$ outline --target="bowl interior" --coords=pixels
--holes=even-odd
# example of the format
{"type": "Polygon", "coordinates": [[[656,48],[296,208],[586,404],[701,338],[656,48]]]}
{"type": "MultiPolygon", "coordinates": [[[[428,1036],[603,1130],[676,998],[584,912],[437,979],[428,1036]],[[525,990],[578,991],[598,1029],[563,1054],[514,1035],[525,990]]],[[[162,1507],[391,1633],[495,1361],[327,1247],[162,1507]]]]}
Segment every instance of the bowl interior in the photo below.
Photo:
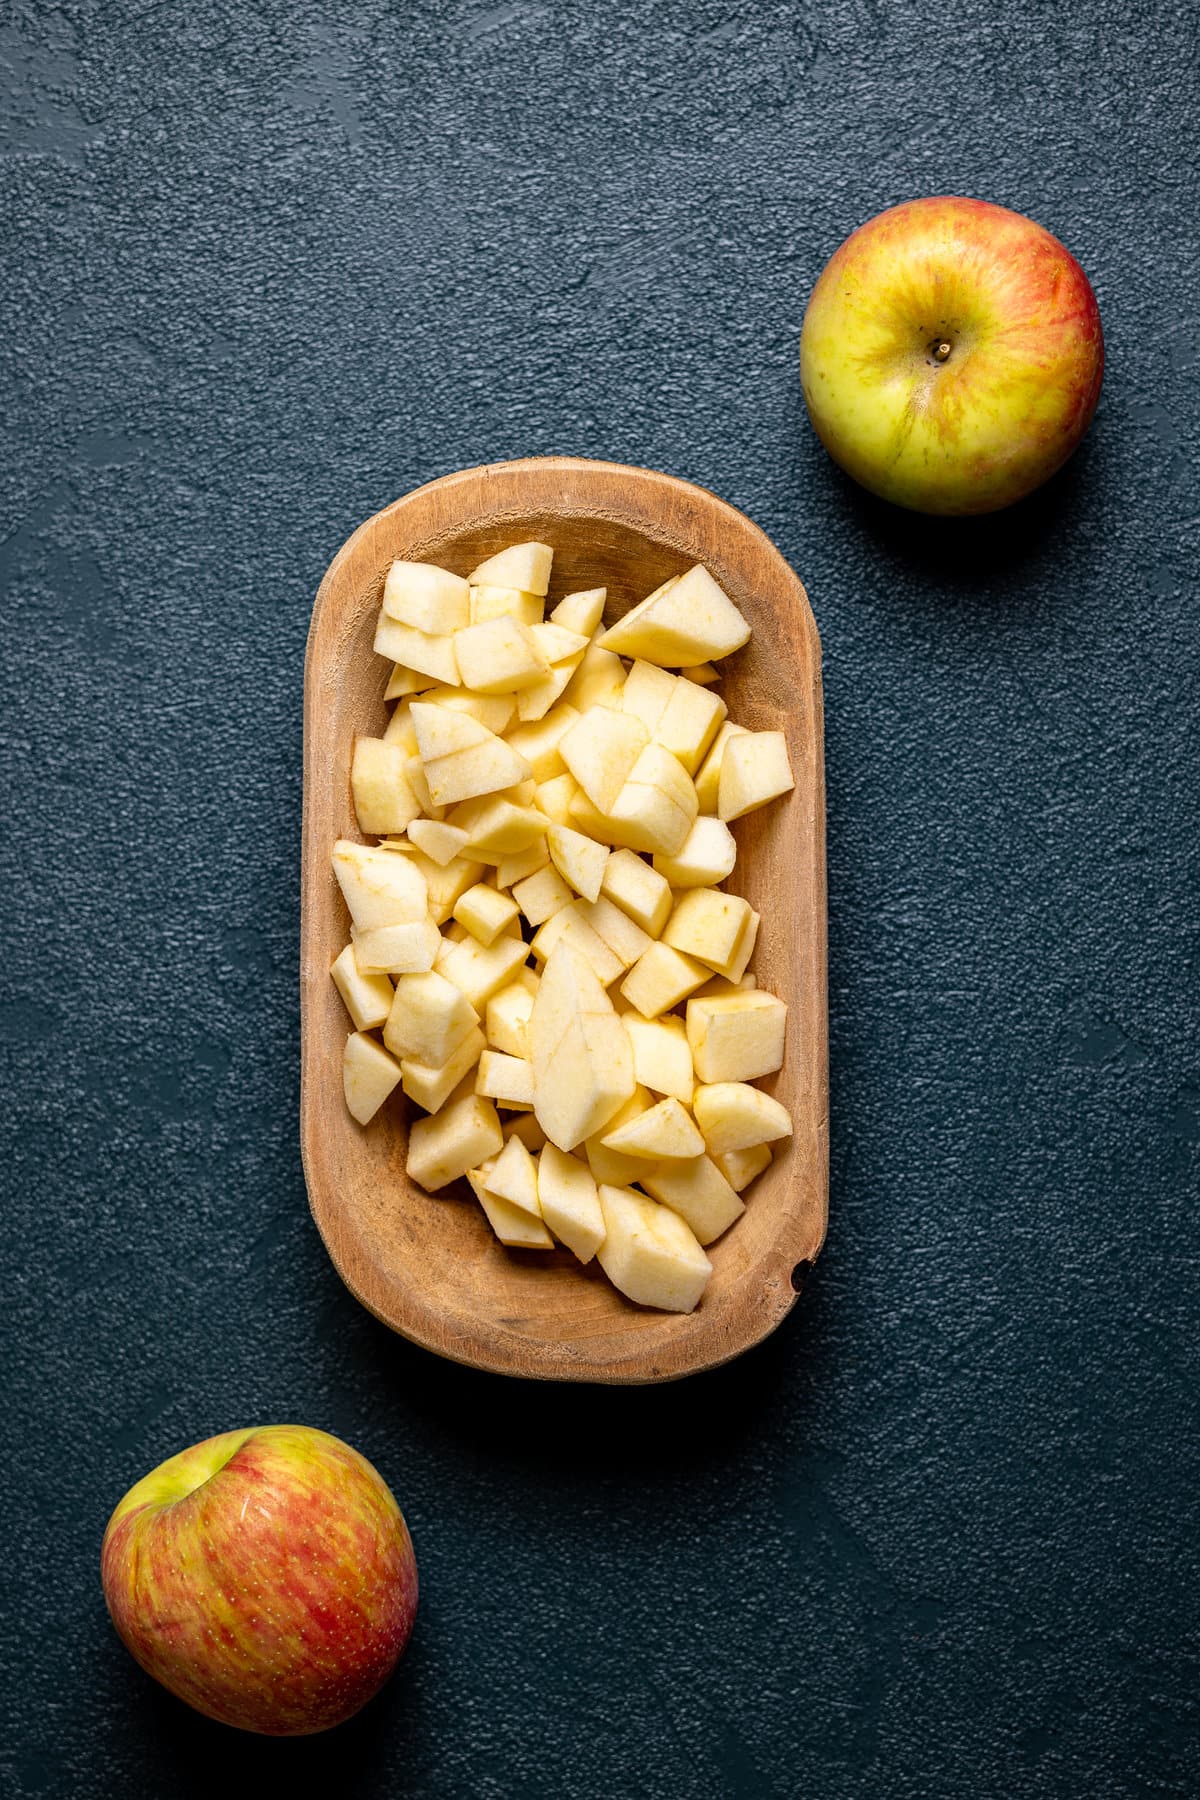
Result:
{"type": "MultiPolygon", "coordinates": [[[[553,505],[527,490],[500,496],[484,470],[474,482],[457,476],[450,503],[433,511],[413,504],[442,483],[399,502],[354,536],[330,569],[314,619],[306,691],[304,998],[304,1145],[313,1211],[339,1270],[357,1296],[388,1323],[443,1355],[512,1373],[586,1379],[655,1380],[717,1362],[741,1349],[738,1319],[749,1308],[761,1322],[748,1341],[764,1335],[794,1302],[793,1268],[816,1254],[823,1236],[826,1198],[823,824],[819,664],[807,601],[792,571],[750,523],[701,491],[667,483],[697,498],[697,513],[671,511],[657,493],[578,495],[553,484],[553,505]],[[748,1194],[745,1215],[708,1251],[715,1269],[700,1309],[681,1317],[638,1309],[616,1293],[595,1264],[582,1268],[570,1252],[515,1252],[500,1246],[464,1181],[433,1197],[407,1181],[404,1171],[409,1106],[399,1091],[365,1131],[350,1119],[342,1102],[340,1067],[347,1022],[327,968],[348,937],[348,919],[329,866],[329,847],[339,834],[357,838],[348,782],[354,735],[382,733],[389,664],[373,654],[372,641],[386,568],[399,555],[435,560],[462,574],[505,545],[530,537],[548,542],[556,553],[548,608],[569,591],[605,585],[609,623],[666,578],[704,560],[755,628],[750,646],[725,661],[720,691],[739,724],[787,731],[797,784],[792,796],[734,824],[740,857],[730,884],[764,915],[753,966],[760,982],[790,1004],[785,1069],[762,1084],[792,1110],[797,1132],[748,1194]]],[[[623,471],[629,485],[668,479],[623,471]]]]}

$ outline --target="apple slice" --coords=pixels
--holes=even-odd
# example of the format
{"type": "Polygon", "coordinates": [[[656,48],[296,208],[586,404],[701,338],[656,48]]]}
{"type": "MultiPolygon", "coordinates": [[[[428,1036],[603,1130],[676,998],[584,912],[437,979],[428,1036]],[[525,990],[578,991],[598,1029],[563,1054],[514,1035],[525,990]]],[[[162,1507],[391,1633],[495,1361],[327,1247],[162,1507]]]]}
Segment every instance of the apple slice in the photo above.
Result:
{"type": "Polygon", "coordinates": [[[659,938],[672,909],[672,894],[667,880],[657,868],[652,868],[634,851],[623,848],[612,851],[606,863],[601,892],[616,904],[651,938],[659,938]]]}
{"type": "Polygon", "coordinates": [[[640,1174],[639,1179],[651,1195],[680,1215],[690,1227],[700,1244],[707,1245],[724,1232],[746,1210],[738,1194],[712,1158],[702,1154],[689,1160],[660,1163],[640,1174]]]}
{"type": "Polygon", "coordinates": [[[712,1159],[726,1180],[740,1194],[772,1163],[772,1152],[768,1143],[719,1154],[712,1159]]]}
{"type": "Polygon", "coordinates": [[[469,889],[457,900],[453,909],[453,918],[463,925],[478,942],[485,946],[492,944],[496,938],[518,918],[519,910],[515,901],[508,895],[485,883],[479,883],[469,889]]]}
{"type": "Polygon", "coordinates": [[[563,878],[587,901],[594,902],[599,896],[609,852],[604,846],[568,827],[552,823],[546,834],[550,857],[563,878]]]}
{"type": "Polygon", "coordinates": [[[441,1066],[432,1066],[414,1059],[405,1059],[401,1064],[404,1093],[431,1114],[436,1114],[456,1093],[461,1083],[470,1076],[485,1048],[485,1039],[477,1026],[472,1026],[441,1066]]]}
{"type": "Polygon", "coordinates": [[[498,1105],[510,1108],[533,1106],[533,1085],[532,1068],[529,1060],[496,1050],[486,1049],[481,1053],[476,1081],[476,1092],[494,1100],[498,1105]]]}
{"type": "Polygon", "coordinates": [[[530,626],[542,621],[544,610],[544,599],[540,596],[510,587],[491,584],[475,584],[470,586],[469,613],[468,623],[474,625],[499,617],[511,616],[530,626]]]}
{"type": "Polygon", "coordinates": [[[579,716],[560,740],[559,749],[565,765],[594,806],[602,813],[610,812],[636,763],[649,743],[649,735],[641,719],[594,706],[579,716]]]}
{"type": "Polygon", "coordinates": [[[588,638],[593,635],[601,623],[607,590],[603,587],[573,593],[565,597],[550,613],[550,622],[588,638]]]}
{"type": "Polygon", "coordinates": [[[626,1155],[652,1161],[689,1159],[704,1153],[705,1141],[680,1102],[675,1097],[666,1097],[631,1121],[614,1129],[602,1138],[603,1147],[626,1155]]]}
{"type": "Polygon", "coordinates": [[[384,1028],[384,1044],[399,1059],[414,1060],[434,1068],[440,1068],[479,1022],[479,1016],[459,989],[435,969],[405,974],[398,979],[384,1028]]]}
{"type": "Polygon", "coordinates": [[[732,834],[720,818],[703,815],[697,817],[687,838],[674,856],[655,854],[652,865],[672,888],[715,887],[732,873],[736,861],[737,847],[732,834]]]}
{"type": "Polygon", "coordinates": [[[707,966],[656,940],[647,949],[627,974],[619,991],[644,1017],[652,1019],[670,1010],[706,981],[710,973],[707,966]]]}
{"type": "Polygon", "coordinates": [[[678,1214],[631,1189],[603,1184],[598,1189],[606,1236],[596,1255],[613,1286],[635,1303],[683,1313],[690,1312],[698,1305],[713,1268],[688,1225],[678,1214]]]}
{"type": "Polygon", "coordinates": [[[528,765],[508,744],[467,713],[417,702],[412,705],[412,717],[431,798],[439,805],[447,805],[504,790],[529,777],[528,765]]]}
{"type": "Polygon", "coordinates": [[[359,1032],[347,1036],[343,1061],[343,1086],[347,1108],[358,1124],[366,1126],[401,1079],[401,1070],[393,1058],[373,1039],[359,1032]]]}
{"type": "Polygon", "coordinates": [[[433,677],[435,681],[451,686],[460,685],[453,635],[429,634],[390,618],[381,611],[374,639],[374,651],[395,663],[433,677]]]}
{"type": "Polygon", "coordinates": [[[347,944],[331,966],[331,976],[357,1031],[364,1032],[383,1025],[388,1016],[393,1000],[394,989],[386,975],[365,975],[358,969],[353,944],[347,944]]]}
{"type": "Polygon", "coordinates": [[[683,1022],[673,1015],[650,1020],[632,1012],[624,1020],[633,1053],[635,1078],[638,1082],[658,1093],[674,1097],[686,1106],[691,1106],[695,1083],[692,1056],[683,1022]]]}
{"type": "Polygon", "coordinates": [[[682,576],[667,583],[628,612],[597,640],[602,648],[667,667],[678,667],[719,659],[747,643],[751,629],[735,605],[701,565],[697,565],[682,576]]]}
{"type": "Polygon", "coordinates": [[[480,1167],[466,1171],[467,1179],[498,1240],[507,1247],[518,1249],[553,1249],[553,1241],[543,1222],[505,1199],[490,1192],[485,1184],[494,1170],[492,1163],[486,1160],[480,1167]]]}
{"type": "Polygon", "coordinates": [[[498,991],[487,1001],[485,1027],[487,1042],[490,1048],[528,1061],[530,1056],[528,1024],[532,1011],[536,987],[531,990],[519,981],[514,981],[498,991]]]}
{"type": "Polygon", "coordinates": [[[420,818],[412,820],[408,828],[408,837],[424,854],[440,867],[444,868],[462,852],[467,840],[465,831],[441,821],[420,818]]]}
{"type": "Polygon", "coordinates": [[[356,962],[363,975],[401,974],[431,970],[441,942],[436,925],[427,917],[420,921],[374,927],[364,930],[352,925],[351,938],[356,962]]]}
{"type": "Polygon", "coordinates": [[[422,811],[421,798],[414,792],[406,771],[411,752],[404,746],[369,737],[356,740],[351,769],[351,791],[356,819],[362,832],[374,835],[403,832],[422,811]]]}
{"type": "Polygon", "coordinates": [[[506,1200],[533,1218],[541,1219],[543,1215],[539,1199],[538,1166],[527,1147],[516,1135],[508,1138],[485,1179],[485,1187],[489,1194],[506,1200]]]}
{"type": "Polygon", "coordinates": [[[784,1061],[787,1008],[783,1002],[767,992],[751,990],[724,996],[693,997],[687,1001],[686,1031],[696,1074],[706,1084],[730,1081],[745,1082],[779,1071],[784,1061]]]}
{"type": "Polygon", "coordinates": [[[539,1151],[537,1185],[542,1218],[553,1234],[585,1264],[592,1259],[604,1239],[605,1229],[596,1183],[589,1169],[578,1157],[563,1152],[548,1140],[539,1151]]]}
{"type": "Polygon", "coordinates": [[[611,824],[627,847],[659,853],[674,854],[683,846],[696,818],[699,806],[693,782],[677,758],[655,741],[645,747],[631,769],[614,803],[608,809],[611,824]]]}

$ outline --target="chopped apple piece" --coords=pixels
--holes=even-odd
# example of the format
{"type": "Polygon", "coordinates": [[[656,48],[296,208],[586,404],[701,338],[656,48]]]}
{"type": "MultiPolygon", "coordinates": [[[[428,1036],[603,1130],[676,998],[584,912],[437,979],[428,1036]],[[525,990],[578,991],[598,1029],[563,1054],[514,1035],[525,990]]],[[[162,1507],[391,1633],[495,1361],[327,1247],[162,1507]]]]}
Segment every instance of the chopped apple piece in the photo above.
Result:
{"type": "Polygon", "coordinates": [[[654,941],[627,974],[620,991],[644,1017],[651,1019],[671,1010],[707,979],[709,970],[699,962],[660,941],[654,941]]]}
{"type": "Polygon", "coordinates": [[[539,928],[530,945],[531,952],[538,961],[546,961],[560,942],[565,940],[586,961],[598,980],[606,987],[623,973],[621,961],[588,923],[583,914],[580,903],[573,902],[555,913],[539,928]]]}
{"type": "Polygon", "coordinates": [[[530,1054],[528,1024],[534,1001],[534,992],[520,982],[513,982],[501,989],[487,1001],[485,1030],[488,1044],[491,1048],[528,1061],[530,1054]]]}
{"type": "Polygon", "coordinates": [[[547,675],[523,687],[517,696],[517,707],[519,718],[524,722],[538,722],[552,709],[568,687],[579,658],[552,668],[547,675]]]}
{"type": "Polygon", "coordinates": [[[677,757],[689,775],[694,776],[715,737],[727,711],[724,701],[717,695],[686,681],[673,677],[673,693],[653,732],[655,740],[677,757]]]}
{"type": "Polygon", "coordinates": [[[433,1068],[442,1067],[479,1021],[479,1015],[457,987],[436,970],[401,975],[397,983],[383,1032],[385,1045],[399,1059],[416,1061],[433,1068]]]}
{"type": "Polygon", "coordinates": [[[686,1032],[697,1076],[703,1083],[746,1082],[773,1073],[783,1066],[787,1010],[783,1002],[767,992],[749,990],[722,997],[691,997],[686,1006],[686,1032]]]}
{"type": "Polygon", "coordinates": [[[710,663],[705,662],[700,664],[682,668],[680,672],[681,676],[701,686],[708,686],[720,680],[719,671],[710,663]]]}
{"type": "Polygon", "coordinates": [[[465,832],[444,822],[427,819],[413,819],[408,828],[408,835],[412,843],[441,868],[445,868],[462,850],[467,840],[465,832]]]}
{"type": "Polygon", "coordinates": [[[437,682],[453,686],[460,684],[453,635],[428,634],[390,618],[381,612],[374,639],[374,651],[405,667],[430,676],[437,682]]]}
{"type": "Polygon", "coordinates": [[[383,596],[383,611],[389,617],[427,634],[442,635],[452,633],[468,623],[469,587],[466,581],[435,565],[419,562],[398,560],[393,562],[386,577],[383,596]]]}
{"type": "Polygon", "coordinates": [[[744,1149],[792,1135],[792,1123],[785,1107],[762,1090],[741,1082],[723,1082],[697,1086],[694,1098],[695,1116],[710,1155],[744,1149]]]}
{"type": "Polygon", "coordinates": [[[633,662],[622,691],[621,710],[640,719],[651,736],[655,736],[657,728],[674,694],[676,677],[652,663],[638,660],[633,662]]]}
{"type": "Polygon", "coordinates": [[[488,558],[473,571],[469,578],[472,584],[507,586],[541,596],[547,594],[553,558],[553,548],[536,540],[509,547],[488,558]]]}
{"type": "Polygon", "coordinates": [[[637,762],[649,743],[649,735],[640,719],[594,706],[590,711],[581,713],[560,740],[559,750],[566,767],[595,807],[602,812],[610,812],[637,762]]]}
{"type": "Polygon", "coordinates": [[[542,1215],[538,1187],[538,1166],[527,1147],[518,1136],[506,1138],[504,1146],[485,1179],[485,1185],[489,1194],[506,1200],[532,1217],[540,1219],[542,1215]]]}
{"type": "Polygon", "coordinates": [[[393,1058],[373,1039],[359,1032],[347,1036],[343,1061],[343,1082],[346,1105],[352,1116],[361,1125],[366,1125],[379,1109],[401,1079],[401,1070],[393,1058]]]}
{"type": "Polygon", "coordinates": [[[492,995],[511,982],[515,972],[525,960],[528,948],[520,938],[502,934],[488,948],[469,937],[458,943],[443,946],[437,962],[438,971],[463,992],[477,1013],[483,1010],[492,995]]]}
{"type": "Polygon", "coordinates": [[[528,766],[535,782],[543,783],[562,773],[565,767],[559,748],[561,738],[579,715],[572,706],[560,705],[552,708],[542,719],[518,725],[511,731],[507,741],[528,766]]]}
{"type": "Polygon", "coordinates": [[[553,1234],[585,1264],[593,1257],[604,1239],[605,1227],[595,1179],[584,1162],[547,1141],[540,1152],[537,1173],[537,1187],[542,1217],[553,1234]]]}
{"type": "Polygon", "coordinates": [[[772,1163],[772,1153],[769,1144],[764,1143],[735,1151],[721,1153],[712,1159],[731,1186],[740,1194],[772,1163]]]}
{"type": "Polygon", "coordinates": [[[401,853],[409,864],[421,874],[426,888],[428,915],[439,927],[451,918],[453,906],[461,894],[478,881],[484,872],[483,862],[458,855],[441,867],[412,843],[410,826],[409,843],[399,843],[391,846],[394,853],[401,853]]]}
{"type": "Polygon", "coordinates": [[[602,1140],[610,1131],[638,1117],[654,1104],[653,1096],[643,1087],[635,1085],[634,1092],[605,1125],[584,1141],[583,1148],[591,1173],[597,1183],[604,1182],[618,1186],[632,1185],[641,1179],[648,1166],[644,1160],[607,1148],[602,1140]]]}
{"type": "Polygon", "coordinates": [[[435,685],[435,678],[421,674],[396,663],[384,693],[385,702],[401,698],[422,692],[435,685]]]}
{"type": "Polygon", "coordinates": [[[435,1192],[490,1158],[497,1156],[503,1148],[503,1136],[495,1107],[492,1102],[470,1093],[453,1102],[436,1115],[414,1121],[410,1129],[406,1166],[408,1176],[428,1191],[435,1192]]]}
{"type": "Polygon", "coordinates": [[[357,1031],[364,1032],[382,1025],[387,1018],[393,999],[393,987],[386,975],[364,975],[358,968],[352,944],[347,944],[331,966],[331,976],[357,1031]]]}
{"type": "Polygon", "coordinates": [[[717,811],[722,821],[734,820],[791,790],[794,785],[785,736],[781,730],[737,733],[727,744],[720,768],[717,811]]]}
{"type": "Polygon", "coordinates": [[[624,666],[619,656],[600,648],[594,641],[585,652],[564,693],[564,700],[574,706],[581,714],[597,706],[613,709],[620,707],[625,677],[624,666]]]}
{"type": "Polygon", "coordinates": [[[694,888],[686,890],[679,900],[663,933],[662,942],[708,964],[716,973],[728,976],[741,947],[752,916],[752,909],[744,898],[713,888],[694,888]]]}
{"type": "Polygon", "coordinates": [[[688,1225],[678,1214],[631,1189],[602,1184],[598,1190],[606,1236],[596,1255],[608,1278],[619,1291],[636,1303],[682,1313],[691,1312],[698,1304],[713,1268],[688,1225]]]}
{"type": "Polygon", "coordinates": [[[550,859],[544,835],[539,835],[524,849],[503,857],[495,866],[495,883],[500,888],[513,889],[519,883],[546,866],[550,859]]]}
{"type": "Polygon", "coordinates": [[[504,735],[516,715],[516,701],[512,694],[488,695],[474,693],[468,689],[436,686],[419,695],[420,704],[440,706],[454,712],[466,713],[495,735],[504,735]]]}
{"type": "Polygon", "coordinates": [[[407,858],[381,848],[375,848],[342,839],[335,843],[332,857],[333,869],[355,926],[364,929],[423,920],[428,913],[428,888],[424,877],[407,858]]]}
{"type": "Polygon", "coordinates": [[[365,975],[396,974],[425,971],[432,968],[440,941],[437,927],[430,918],[420,921],[374,927],[364,930],[352,925],[351,936],[355,959],[360,972],[365,975]]]}
{"type": "Polygon", "coordinates": [[[601,892],[618,906],[651,938],[659,938],[672,909],[672,898],[669,884],[664,875],[631,850],[623,848],[612,852],[605,865],[601,892]]]}
{"type": "Polygon", "coordinates": [[[674,855],[683,845],[697,816],[698,804],[694,785],[677,757],[653,741],[640,754],[618,796],[607,812],[615,827],[623,828],[626,847],[674,855]]]}
{"type": "Polygon", "coordinates": [[[572,891],[554,868],[546,866],[513,886],[512,894],[524,916],[533,927],[538,927],[573,900],[572,891]]]}
{"type": "Polygon", "coordinates": [[[484,883],[480,883],[467,890],[455,903],[452,916],[460,923],[484,946],[490,945],[518,916],[518,906],[511,897],[484,883]]]}
{"type": "Polygon", "coordinates": [[[550,666],[540,649],[530,627],[512,617],[499,617],[461,630],[455,634],[454,647],[462,684],[482,694],[512,693],[547,674],[550,666]]]}
{"type": "Polygon", "coordinates": [[[761,918],[758,913],[752,911],[748,924],[738,949],[727,971],[728,977],[731,981],[741,984],[756,944],[761,918]]]}
{"type": "Polygon", "coordinates": [[[579,904],[580,914],[617,957],[623,968],[628,969],[639,959],[652,940],[628,915],[606,898],[602,896],[591,904],[582,900],[579,904]]]}
{"type": "Polygon", "coordinates": [[[405,699],[394,707],[384,732],[382,741],[389,745],[402,746],[406,755],[410,756],[418,750],[415,730],[412,719],[409,701],[405,699]]]}
{"type": "Polygon", "coordinates": [[[558,942],[548,958],[528,1027],[534,1078],[534,1108],[542,1128],[559,1149],[567,1151],[603,1126],[632,1093],[635,1087],[629,1038],[608,997],[588,963],[568,942],[558,942]]]}
{"type": "Polygon", "coordinates": [[[716,815],[718,809],[720,772],[727,743],[735,736],[748,735],[745,728],[726,720],[720,728],[695,780],[700,814],[716,815]]]}
{"type": "Polygon", "coordinates": [[[573,593],[565,597],[550,613],[550,622],[590,638],[601,623],[607,590],[603,587],[573,593]]]}
{"type": "Polygon", "coordinates": [[[461,1082],[471,1073],[486,1048],[483,1035],[477,1026],[473,1026],[451,1052],[443,1064],[434,1067],[411,1057],[404,1059],[401,1064],[404,1093],[431,1114],[437,1113],[454,1095],[461,1082]]]}
{"type": "Polygon", "coordinates": [[[536,803],[549,820],[559,824],[570,825],[572,800],[581,791],[570,773],[565,772],[546,781],[539,783],[536,796],[536,803]]]}
{"type": "Polygon", "coordinates": [[[475,584],[470,587],[469,624],[485,623],[493,618],[511,616],[530,626],[542,621],[544,609],[543,597],[511,587],[493,584],[475,584]]]}
{"type": "Polygon", "coordinates": [[[494,1100],[498,1105],[527,1107],[533,1105],[533,1084],[531,1064],[526,1060],[501,1051],[486,1049],[481,1053],[475,1091],[494,1100]]]}
{"type": "Polygon", "coordinates": [[[507,1247],[518,1249],[553,1249],[553,1240],[543,1222],[506,1199],[491,1193],[485,1184],[495,1170],[492,1162],[485,1162],[479,1168],[466,1171],[467,1179],[498,1240],[507,1247]]]}
{"type": "Polygon", "coordinates": [[[464,803],[452,813],[451,822],[467,833],[466,855],[495,865],[525,850],[547,832],[547,821],[538,808],[517,804],[497,794],[464,803]]]}
{"type": "Polygon", "coordinates": [[[638,1082],[658,1093],[671,1096],[690,1107],[695,1085],[692,1057],[683,1021],[673,1016],[645,1020],[635,1012],[626,1017],[625,1024],[633,1051],[635,1076],[638,1082]]]}
{"type": "Polygon", "coordinates": [[[675,1097],[666,1097],[629,1122],[610,1131],[602,1140],[604,1148],[651,1161],[689,1159],[704,1153],[704,1140],[681,1103],[675,1097]]]}
{"type": "Polygon", "coordinates": [[[654,867],[673,888],[711,887],[717,885],[731,874],[736,862],[736,842],[728,828],[719,818],[701,814],[695,821],[685,842],[674,856],[655,855],[654,867]]]}
{"type": "Polygon", "coordinates": [[[529,767],[511,747],[470,715],[446,707],[413,703],[412,714],[431,798],[439,805],[448,805],[506,789],[528,777],[529,767]]]}
{"type": "Polygon", "coordinates": [[[598,640],[602,648],[671,668],[719,659],[747,643],[751,629],[735,605],[702,566],[698,564],[681,577],[665,584],[628,612],[598,640]]]}
{"type": "Polygon", "coordinates": [[[578,633],[558,623],[547,622],[530,628],[531,634],[546,662],[552,667],[568,662],[577,662],[588,646],[588,635],[578,633]]]}
{"type": "Polygon", "coordinates": [[[547,832],[547,844],[552,861],[565,880],[588,901],[595,901],[599,896],[609,852],[605,847],[568,827],[552,823],[547,832]]]}
{"type": "Polygon", "coordinates": [[[649,1193],[684,1219],[702,1245],[710,1244],[737,1219],[746,1208],[713,1159],[701,1154],[690,1160],[659,1163],[639,1177],[649,1193]]]}

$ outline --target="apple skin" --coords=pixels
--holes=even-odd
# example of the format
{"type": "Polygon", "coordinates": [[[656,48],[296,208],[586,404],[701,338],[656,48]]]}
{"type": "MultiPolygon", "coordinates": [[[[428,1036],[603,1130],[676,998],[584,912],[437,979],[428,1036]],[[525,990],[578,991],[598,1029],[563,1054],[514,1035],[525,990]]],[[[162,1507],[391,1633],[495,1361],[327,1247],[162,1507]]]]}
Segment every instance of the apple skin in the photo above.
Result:
{"type": "Polygon", "coordinates": [[[1033,491],[1067,461],[1088,428],[1099,398],[1105,358],[1096,297],[1082,269],[1060,242],[1028,218],[987,202],[944,195],[898,205],[869,220],[840,246],[820,276],[807,308],[801,335],[801,379],[811,421],[828,452],[858,482],[886,499],[913,510],[944,515],[985,513],[1008,506],[1033,491]],[[932,347],[941,341],[951,346],[946,361],[936,360],[932,347]]]}
{"type": "Polygon", "coordinates": [[[323,1731],[352,1716],[382,1687],[405,1649],[414,1623],[418,1594],[416,1562],[404,1519],[387,1485],[365,1458],[333,1436],[304,1426],[282,1425],[229,1432],[202,1442],[163,1463],[125,1494],[107,1526],[101,1557],[102,1588],[116,1630],[143,1669],[199,1712],[239,1729],[283,1737],[323,1731]]]}

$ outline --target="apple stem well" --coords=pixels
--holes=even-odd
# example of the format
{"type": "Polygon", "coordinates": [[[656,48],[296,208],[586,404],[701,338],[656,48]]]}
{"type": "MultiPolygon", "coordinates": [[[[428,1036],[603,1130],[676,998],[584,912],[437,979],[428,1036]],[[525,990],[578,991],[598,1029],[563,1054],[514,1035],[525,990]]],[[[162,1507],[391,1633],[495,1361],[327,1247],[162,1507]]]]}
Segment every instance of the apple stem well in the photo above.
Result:
{"type": "Polygon", "coordinates": [[[950,356],[952,347],[949,341],[943,339],[933,340],[930,346],[931,355],[934,361],[940,364],[946,362],[950,356]]]}

